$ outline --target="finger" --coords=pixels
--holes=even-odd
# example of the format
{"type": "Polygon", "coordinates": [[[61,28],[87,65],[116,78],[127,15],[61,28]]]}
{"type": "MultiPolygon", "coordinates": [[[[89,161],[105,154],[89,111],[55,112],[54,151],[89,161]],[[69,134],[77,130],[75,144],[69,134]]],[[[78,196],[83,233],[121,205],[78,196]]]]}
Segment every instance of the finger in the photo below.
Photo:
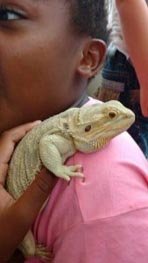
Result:
{"type": "Polygon", "coordinates": [[[5,181],[8,169],[8,164],[1,164],[0,167],[0,185],[4,185],[3,186],[5,185],[5,181]]]}
{"type": "Polygon", "coordinates": [[[7,140],[11,141],[10,140],[14,142],[15,143],[17,142],[24,137],[26,133],[30,131],[32,128],[41,123],[40,119],[39,121],[38,119],[37,121],[21,125],[11,129],[5,132],[1,135],[1,138],[3,138],[3,140],[7,140]]]}

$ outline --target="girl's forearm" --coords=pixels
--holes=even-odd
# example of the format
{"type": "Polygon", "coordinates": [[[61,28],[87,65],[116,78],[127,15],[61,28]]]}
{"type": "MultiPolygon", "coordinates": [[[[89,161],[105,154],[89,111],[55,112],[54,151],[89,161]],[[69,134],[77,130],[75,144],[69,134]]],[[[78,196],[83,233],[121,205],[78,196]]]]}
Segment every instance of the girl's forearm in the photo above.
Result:
{"type": "Polygon", "coordinates": [[[8,207],[1,213],[0,218],[0,262],[7,261],[10,257],[16,248],[23,239],[25,235],[33,223],[36,217],[42,206],[52,190],[52,189],[56,182],[56,179],[48,174],[41,175],[37,176],[36,180],[32,183],[25,193],[13,204],[9,207],[8,207]]]}
{"type": "Polygon", "coordinates": [[[128,49],[128,51],[134,66],[140,83],[141,89],[141,103],[142,109],[144,114],[148,116],[148,60],[148,7],[145,1],[146,0],[116,0],[117,7],[120,15],[121,25],[122,25],[123,33],[128,49]]]}
{"type": "Polygon", "coordinates": [[[122,26],[123,32],[128,49],[131,58],[137,66],[138,68],[141,63],[143,68],[145,66],[143,65],[148,63],[148,8],[146,3],[145,0],[116,0],[122,26]]]}

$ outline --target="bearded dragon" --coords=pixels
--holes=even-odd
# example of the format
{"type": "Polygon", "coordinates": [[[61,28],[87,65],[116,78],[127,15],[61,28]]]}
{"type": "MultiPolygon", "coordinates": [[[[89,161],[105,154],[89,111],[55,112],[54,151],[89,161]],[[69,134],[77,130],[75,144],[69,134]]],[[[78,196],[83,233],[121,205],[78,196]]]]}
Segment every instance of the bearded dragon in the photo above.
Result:
{"type": "MultiPolygon", "coordinates": [[[[89,153],[97,151],[104,147],[111,139],[129,128],[135,119],[134,113],[130,110],[126,108],[118,101],[111,101],[104,103],[99,103],[78,108],[71,108],[44,121],[40,124],[32,129],[21,141],[16,148],[11,160],[7,180],[7,188],[9,192],[15,199],[19,198],[34,179],[36,175],[41,169],[44,166],[57,176],[68,181],[74,176],[82,177],[84,173],[80,172],[81,165],[77,164],[73,166],[68,166],[64,165],[67,158],[73,155],[78,151],[85,153],[89,153]]],[[[29,231],[21,245],[21,249],[26,256],[32,255],[45,256],[44,250],[40,247],[36,247],[31,231],[29,231]]]]}

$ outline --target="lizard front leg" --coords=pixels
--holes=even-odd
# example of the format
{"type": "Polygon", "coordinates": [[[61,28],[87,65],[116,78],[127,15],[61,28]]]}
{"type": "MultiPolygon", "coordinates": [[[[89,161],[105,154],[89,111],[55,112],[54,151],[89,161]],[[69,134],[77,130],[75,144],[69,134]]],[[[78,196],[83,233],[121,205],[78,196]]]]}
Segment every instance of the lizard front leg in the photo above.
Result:
{"type": "Polygon", "coordinates": [[[78,164],[77,165],[69,166],[64,165],[65,160],[76,152],[76,150],[71,140],[63,137],[59,135],[45,135],[40,141],[39,145],[39,149],[40,157],[44,166],[53,173],[57,176],[64,179],[68,181],[70,180],[70,177],[74,177],[75,176],[84,178],[84,176],[82,172],[82,166],[78,164]]]}

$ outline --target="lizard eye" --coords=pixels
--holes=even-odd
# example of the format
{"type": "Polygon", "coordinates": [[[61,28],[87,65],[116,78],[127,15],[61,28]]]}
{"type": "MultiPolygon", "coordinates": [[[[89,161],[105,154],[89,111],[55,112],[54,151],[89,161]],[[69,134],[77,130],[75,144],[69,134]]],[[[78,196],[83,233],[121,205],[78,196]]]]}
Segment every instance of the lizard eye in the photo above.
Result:
{"type": "Polygon", "coordinates": [[[89,132],[91,129],[91,125],[89,125],[85,127],[85,132],[89,132]]]}
{"type": "Polygon", "coordinates": [[[116,112],[112,111],[111,112],[110,111],[108,115],[110,119],[112,119],[116,117],[117,116],[116,112]]]}

